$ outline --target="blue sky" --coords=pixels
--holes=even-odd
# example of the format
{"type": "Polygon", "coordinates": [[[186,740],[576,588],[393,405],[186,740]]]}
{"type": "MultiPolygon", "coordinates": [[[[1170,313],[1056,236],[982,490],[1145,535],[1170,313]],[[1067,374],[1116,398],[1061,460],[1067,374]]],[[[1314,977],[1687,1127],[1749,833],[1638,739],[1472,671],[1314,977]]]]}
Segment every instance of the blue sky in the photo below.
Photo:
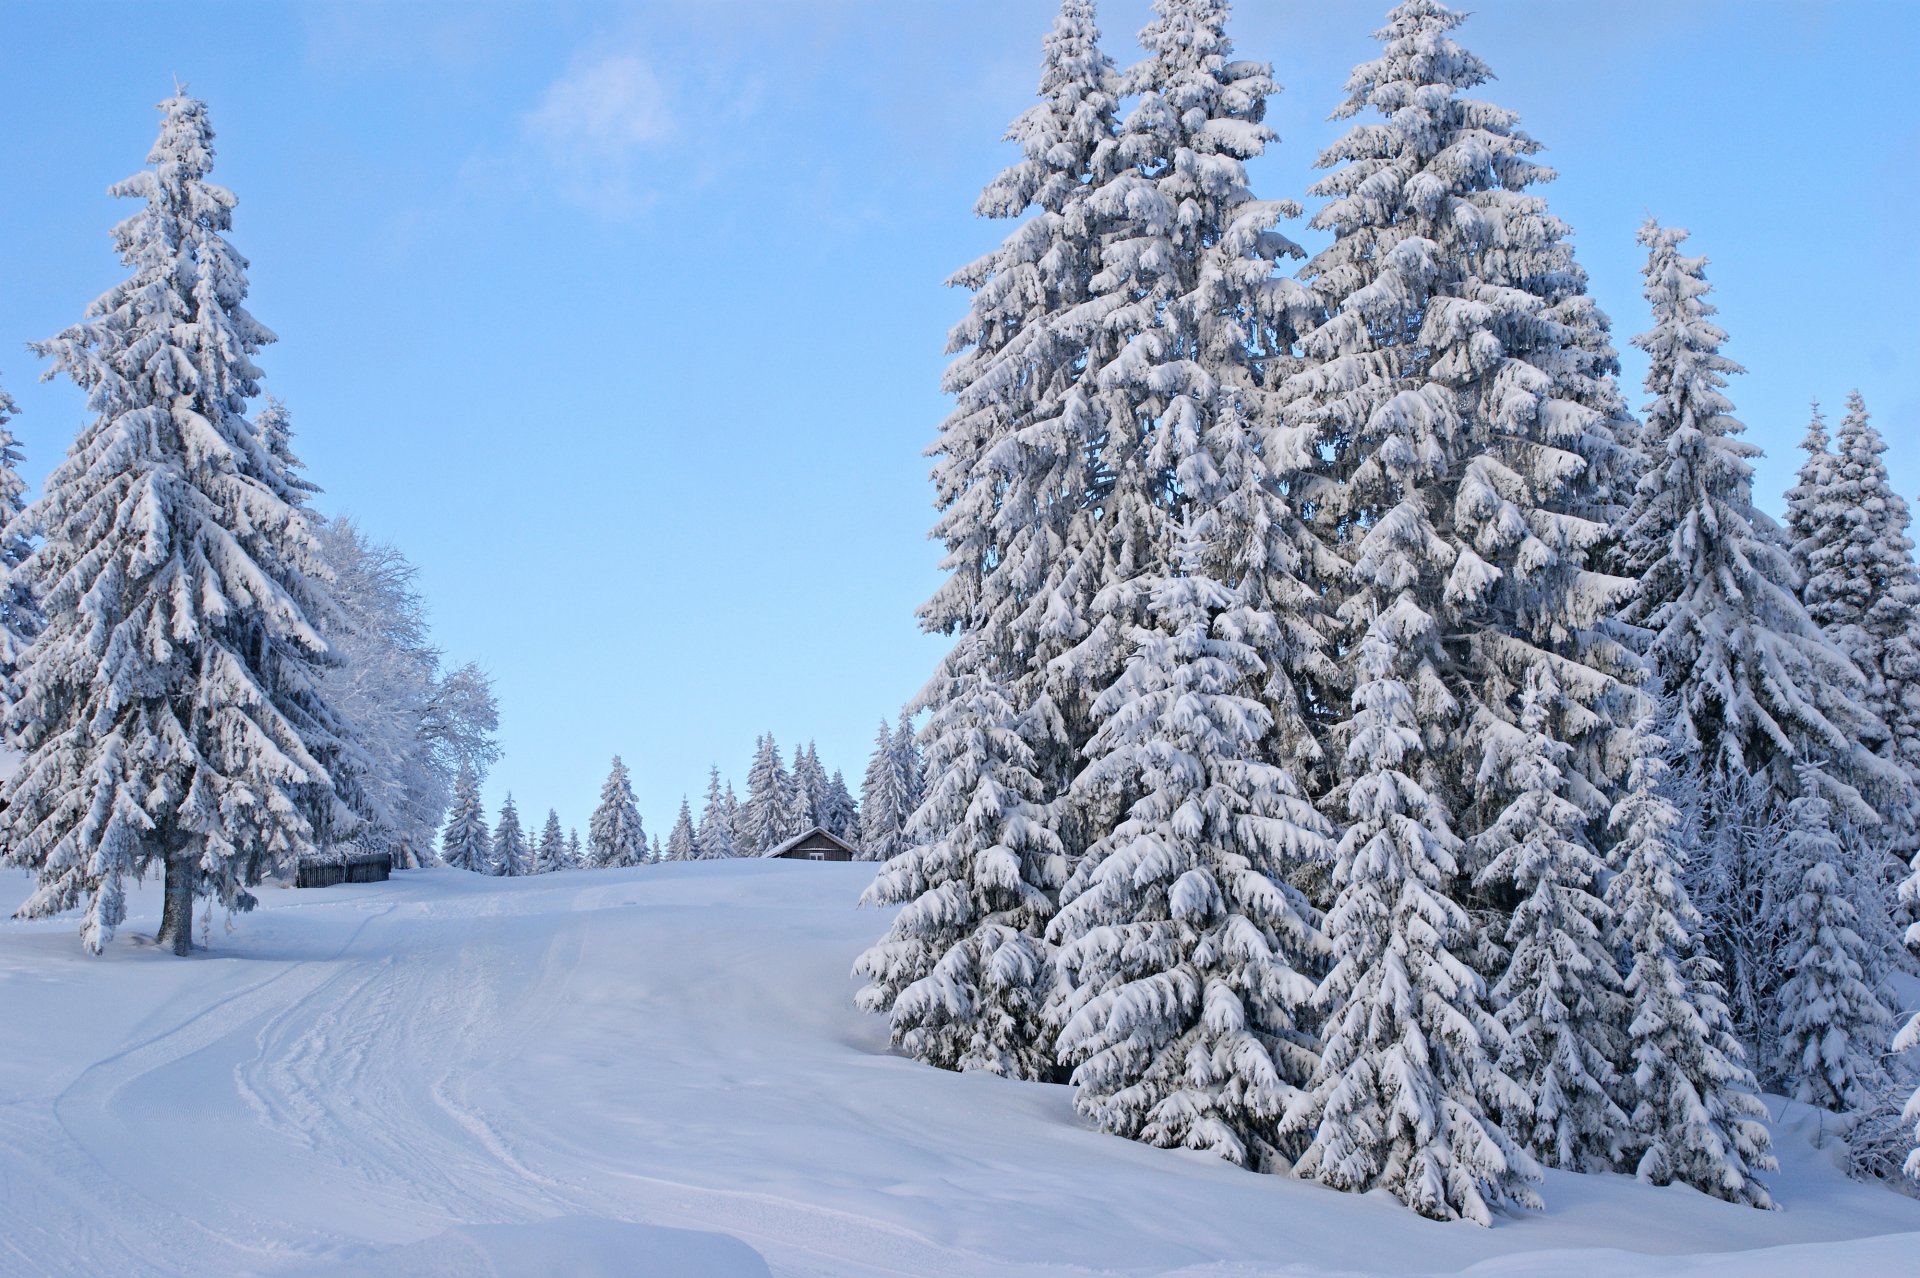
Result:
{"type": "MultiPolygon", "coordinates": [[[[282,339],[261,358],[329,512],[348,512],[417,563],[446,652],[487,665],[502,697],[505,756],[489,785],[491,806],[510,788],[535,823],[549,806],[583,827],[613,752],[631,763],[648,827],[664,836],[683,790],[698,800],[710,760],[742,782],[756,732],[808,738],[857,785],[876,720],[916,690],[942,648],[912,617],[937,580],[924,449],[941,418],[945,332],[965,306],[941,281],[1004,233],[969,214],[976,192],[1011,156],[999,135],[1029,100],[1053,0],[657,0],[630,4],[10,2],[0,5],[0,75],[15,115],[0,145],[13,179],[0,221],[0,379],[19,401],[31,483],[63,452],[84,414],[71,386],[37,384],[38,363],[18,344],[55,333],[120,274],[106,232],[126,211],[104,189],[141,165],[175,75],[209,101],[219,142],[217,177],[240,196],[233,241],[253,261],[253,309],[282,339]]],[[[1908,92],[1920,5],[1859,0],[1483,0],[1460,35],[1500,76],[1485,95],[1518,111],[1562,176],[1546,193],[1568,222],[1621,344],[1644,325],[1634,231],[1647,212],[1694,230],[1745,376],[1731,393],[1762,446],[1761,500],[1777,509],[1813,397],[1832,410],[1857,385],[1877,415],[1902,492],[1920,495],[1920,258],[1912,231],[1920,126],[1908,92]]],[[[1348,69],[1371,54],[1384,3],[1245,0],[1234,28],[1242,55],[1271,61],[1286,91],[1271,109],[1283,142],[1255,170],[1261,195],[1302,197],[1348,69]]],[[[1110,53],[1131,62],[1148,0],[1109,0],[1100,7],[1110,53]]],[[[1631,402],[1642,366],[1626,351],[1631,402]]]]}

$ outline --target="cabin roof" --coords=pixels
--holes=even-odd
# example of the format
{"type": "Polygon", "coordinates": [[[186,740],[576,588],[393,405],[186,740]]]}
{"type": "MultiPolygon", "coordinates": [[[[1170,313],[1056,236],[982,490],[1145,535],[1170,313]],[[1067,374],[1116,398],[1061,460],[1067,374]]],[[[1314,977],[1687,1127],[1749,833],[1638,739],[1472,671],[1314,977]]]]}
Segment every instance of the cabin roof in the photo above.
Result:
{"type": "Polygon", "coordinates": [[[777,858],[794,849],[808,840],[818,836],[823,837],[856,858],[859,850],[847,841],[820,826],[815,827],[780,844],[762,854],[763,859],[777,858]]]}

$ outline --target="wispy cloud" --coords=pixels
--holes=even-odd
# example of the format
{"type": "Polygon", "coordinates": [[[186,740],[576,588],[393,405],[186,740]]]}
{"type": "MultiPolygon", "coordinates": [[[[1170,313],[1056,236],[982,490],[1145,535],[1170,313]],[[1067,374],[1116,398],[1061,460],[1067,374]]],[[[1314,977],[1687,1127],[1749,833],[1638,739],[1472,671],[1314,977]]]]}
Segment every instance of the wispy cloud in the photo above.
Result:
{"type": "Polygon", "coordinates": [[[649,158],[674,139],[675,127],[668,91],[649,63],[636,52],[615,52],[580,58],[549,86],[534,109],[521,118],[521,127],[529,158],[538,160],[550,173],[557,192],[570,201],[607,216],[621,216],[643,209],[658,196],[644,181],[649,158]]]}

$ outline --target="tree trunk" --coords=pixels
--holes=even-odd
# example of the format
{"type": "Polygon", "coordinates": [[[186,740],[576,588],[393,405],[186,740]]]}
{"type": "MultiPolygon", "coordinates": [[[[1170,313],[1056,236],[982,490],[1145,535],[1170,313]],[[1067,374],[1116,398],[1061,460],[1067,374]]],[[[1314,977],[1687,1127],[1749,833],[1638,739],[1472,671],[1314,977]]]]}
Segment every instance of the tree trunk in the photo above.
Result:
{"type": "Polygon", "coordinates": [[[173,853],[167,858],[163,915],[156,941],[164,946],[170,944],[175,955],[188,955],[192,949],[192,915],[195,860],[189,851],[180,850],[173,853]]]}

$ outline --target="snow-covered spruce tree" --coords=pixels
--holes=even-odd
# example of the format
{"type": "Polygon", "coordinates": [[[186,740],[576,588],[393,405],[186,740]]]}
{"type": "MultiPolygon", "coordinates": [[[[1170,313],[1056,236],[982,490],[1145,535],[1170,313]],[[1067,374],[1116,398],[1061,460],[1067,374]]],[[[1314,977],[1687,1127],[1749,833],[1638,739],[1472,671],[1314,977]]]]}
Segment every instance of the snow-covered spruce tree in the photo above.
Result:
{"type": "Polygon", "coordinates": [[[677,819],[669,834],[664,855],[665,860],[679,862],[696,859],[696,835],[690,806],[687,799],[683,796],[677,819]]]}
{"type": "Polygon", "coordinates": [[[1825,542],[1839,525],[1838,512],[1827,506],[1835,461],[1824,415],[1817,401],[1812,404],[1809,426],[1800,446],[1806,456],[1798,472],[1796,485],[1786,492],[1787,534],[1804,583],[1808,556],[1825,542]]]}
{"type": "Polygon", "coordinates": [[[607,780],[603,783],[599,804],[590,819],[588,838],[589,863],[596,867],[625,867],[639,864],[648,858],[648,844],[631,786],[629,773],[620,757],[615,755],[607,780]]]}
{"type": "Polygon", "coordinates": [[[1879,958],[1857,929],[1857,915],[1846,880],[1841,843],[1832,826],[1832,809],[1813,764],[1803,761],[1795,768],[1800,775],[1798,793],[1788,804],[1790,822],[1780,860],[1783,871],[1797,879],[1798,892],[1787,904],[1783,921],[1787,937],[1780,954],[1784,979],[1776,995],[1780,1078],[1791,1080],[1795,1100],[1840,1112],[1864,1106],[1885,1079],[1880,1057],[1894,1020],[1879,978],[1879,958]]]}
{"type": "Polygon", "coordinates": [[[904,905],[884,937],[860,957],[853,970],[869,981],[856,997],[862,1009],[888,1016],[894,1043],[915,1058],[948,1070],[978,1069],[1016,1078],[1043,1079],[1052,1068],[1051,1035],[1041,1021],[1052,971],[1041,933],[1053,911],[1053,895],[1066,875],[1059,843],[1046,826],[1032,749],[985,652],[964,645],[925,734],[933,787],[907,827],[901,851],[889,860],[862,898],[863,905],[904,905]]]}
{"type": "Polygon", "coordinates": [[[656,864],[666,859],[659,837],[656,833],[651,837],[649,861],[656,864]]]}
{"type": "Polygon", "coordinates": [[[1510,917],[1504,937],[1510,958],[1492,993],[1497,1018],[1510,1036],[1500,1067],[1527,1090],[1529,1112],[1502,1118],[1545,1165],[1578,1171],[1606,1170],[1620,1164],[1626,1117],[1613,1098],[1627,1011],[1609,942],[1612,915],[1598,893],[1604,864],[1585,836],[1585,812],[1567,796],[1569,747],[1548,731],[1561,694],[1545,663],[1534,669],[1521,696],[1518,725],[1492,727],[1482,768],[1506,772],[1497,785],[1516,796],[1478,837],[1482,881],[1513,885],[1523,894],[1510,917]]]}
{"type": "Polygon", "coordinates": [[[79,907],[83,945],[99,952],[124,918],[126,879],[163,865],[167,884],[159,939],[180,954],[191,949],[193,899],[206,896],[238,911],[255,903],[247,889],[268,869],[310,853],[349,821],[329,769],[346,748],[316,679],[328,652],[318,627],[326,572],[286,470],[245,415],[261,376],[251,357],[274,336],[245,310],[246,261],[225,241],[235,197],[207,180],[214,152],[204,104],[180,91],[160,105],[164,120],[147,169],[110,190],[143,206],[114,230],[114,245],[133,274],[91,304],[84,321],[34,348],[86,391],[94,416],[27,515],[45,538],[17,572],[45,610],[48,626],[23,656],[7,734],[26,761],[4,787],[6,856],[39,872],[39,887],[19,911],[30,917],[79,907]]]}
{"type": "Polygon", "coordinates": [[[822,806],[821,824],[838,837],[857,844],[860,832],[858,810],[841,772],[837,768],[829,779],[822,806]]]}
{"type": "Polygon", "coordinates": [[[739,849],[741,855],[758,856],[791,836],[789,828],[792,816],[792,777],[785,768],[773,736],[769,733],[757,738],[755,755],[748,774],[749,795],[742,809],[739,849]]]}
{"type": "Polygon", "coordinates": [[[796,796],[793,801],[790,822],[793,833],[803,833],[817,825],[825,826],[824,809],[829,783],[824,769],[819,760],[815,743],[809,741],[805,747],[796,753],[792,781],[796,796]]]}
{"type": "Polygon", "coordinates": [[[710,767],[710,781],[705,803],[695,835],[694,845],[696,858],[703,860],[725,859],[738,855],[732,832],[727,798],[723,791],[717,766],[710,767]]]}
{"type": "Polygon", "coordinates": [[[875,746],[866,769],[859,806],[861,821],[859,841],[861,860],[887,861],[899,851],[903,828],[912,811],[905,808],[907,797],[902,791],[892,740],[892,730],[883,718],[876,733],[875,746]]]}
{"type": "Polygon", "coordinates": [[[510,792],[505,799],[494,829],[489,866],[490,873],[499,876],[522,876],[532,873],[532,854],[513,799],[510,792]]]}
{"type": "Polygon", "coordinates": [[[1755,1173],[1775,1168],[1759,1090],[1729,1016],[1716,962],[1704,951],[1701,919],[1685,888],[1685,853],[1680,841],[1681,812],[1667,794],[1672,782],[1664,753],[1667,747],[1648,714],[1638,723],[1630,740],[1628,784],[1610,816],[1617,872],[1608,883],[1605,896],[1614,916],[1613,941],[1626,958],[1627,1033],[1620,1063],[1622,1105],[1631,1112],[1621,1134],[1638,1179],[1657,1185],[1679,1182],[1732,1202],[1770,1208],[1772,1199],[1755,1173]]]}
{"type": "MultiPolygon", "coordinates": [[[[1060,793],[1081,764],[1079,749],[1089,732],[1089,693],[1052,661],[1085,635],[1082,615],[1096,590],[1109,524],[1095,515],[1103,480],[1092,471],[1107,430],[1095,375],[1117,342],[1104,323],[1124,297],[1096,295],[1105,220],[1092,209],[1092,196],[1112,174],[1120,78],[1102,50],[1091,0],[1065,0],[1043,45],[1037,102],[1013,121],[1006,138],[1020,146],[1020,159],[990,182],[975,207],[980,216],[1022,220],[995,250],[955,274],[949,282],[973,292],[968,312],[950,334],[951,363],[943,387],[956,401],[931,451],[946,581],[920,611],[924,628],[988,644],[995,668],[1038,751],[1037,765],[1047,797],[1060,793]]],[[[891,856],[899,828],[916,804],[907,801],[896,816],[870,768],[863,802],[863,855],[879,861],[891,856]]]]}
{"type": "MultiPolygon", "coordinates": [[[[1077,1107],[1105,1130],[1157,1145],[1207,1150],[1240,1165],[1263,1167],[1274,1162],[1276,1129],[1287,1105],[1312,1077],[1318,1060],[1303,1014],[1315,987],[1307,974],[1325,949],[1315,911],[1287,880],[1303,866],[1330,859],[1328,825],[1268,752],[1291,759],[1262,696],[1269,674],[1258,653],[1273,648],[1276,622],[1217,577],[1215,508],[1190,523],[1179,557],[1183,570],[1155,578],[1144,607],[1153,627],[1136,629],[1128,667],[1093,705],[1100,724],[1075,789],[1133,796],[1120,823],[1091,845],[1066,886],[1049,936],[1058,946],[1065,993],[1049,1014],[1059,1027],[1056,1051],[1073,1070],[1077,1107]]],[[[1113,801],[1096,794],[1096,811],[1113,801]]]]}
{"type": "Polygon", "coordinates": [[[32,551],[36,531],[33,518],[22,518],[26,511],[26,487],[17,470],[24,456],[8,425],[19,409],[6,391],[0,389],[0,680],[11,674],[27,644],[44,629],[45,619],[25,576],[19,571],[32,551]]]}
{"type": "Polygon", "coordinates": [[[1882,456],[1886,448],[1857,390],[1848,396],[1847,409],[1830,453],[1802,468],[1801,483],[1789,495],[1790,523],[1796,536],[1794,553],[1803,573],[1801,596],[1810,616],[1867,680],[1867,707],[1886,729],[1879,753],[1905,773],[1905,783],[1889,797],[1884,809],[1895,816],[1888,833],[1902,862],[1920,847],[1920,705],[1920,571],[1916,571],[1908,505],[1891,487],[1882,456]]]}
{"type": "MultiPolygon", "coordinates": [[[[1303,270],[1318,320],[1300,339],[1304,367],[1283,381],[1284,413],[1269,452],[1316,537],[1347,561],[1325,586],[1341,649],[1351,653],[1375,617],[1415,608],[1429,624],[1400,626],[1393,676],[1414,699],[1423,736],[1419,782],[1447,830],[1465,841],[1459,879],[1436,888],[1476,912],[1475,961],[1499,971],[1506,914],[1525,892],[1521,885],[1480,876],[1484,833],[1517,797],[1518,774],[1481,765],[1519,716],[1525,682],[1536,668],[1550,671],[1561,693],[1544,733],[1567,747],[1564,793],[1590,821],[1603,815],[1619,752],[1613,747],[1631,654],[1609,637],[1611,616],[1632,582],[1594,570],[1631,470],[1605,317],[1595,308],[1561,222],[1532,188],[1554,176],[1511,110],[1467,95],[1492,73],[1450,34],[1464,18],[1433,0],[1406,0],[1390,12],[1379,57],[1354,69],[1336,117],[1363,117],[1318,160],[1329,172],[1311,191],[1327,200],[1311,224],[1335,237],[1303,270]]],[[[1332,789],[1355,777],[1336,759],[1332,789]]]]}
{"type": "Polygon", "coordinates": [[[903,708],[890,741],[891,757],[902,799],[902,825],[920,806],[926,791],[925,763],[915,730],[912,725],[910,711],[903,708]]]}
{"type": "MultiPolygon", "coordinates": [[[[1701,827],[1718,835],[1737,825],[1763,828],[1782,815],[1805,781],[1837,805],[1849,829],[1871,830],[1880,819],[1857,785],[1882,788],[1899,778],[1868,746],[1880,731],[1865,703],[1861,673],[1822,633],[1795,595],[1795,566],[1752,505],[1752,445],[1745,442],[1723,389],[1738,366],[1718,352],[1727,335],[1713,322],[1703,259],[1679,252],[1687,233],[1648,220],[1638,238],[1650,250],[1644,277],[1655,326],[1634,339],[1650,358],[1642,445],[1649,458],[1618,546],[1622,564],[1640,584],[1622,616],[1650,633],[1649,656],[1672,705],[1674,746],[1696,761],[1702,785],[1701,827]],[[1796,760],[1831,759],[1831,763],[1795,771],[1796,760]]],[[[1787,924],[1776,909],[1800,890],[1766,842],[1723,840],[1721,899],[1727,910],[1712,917],[1711,940],[1723,964],[1736,1021],[1749,1043],[1764,1044],[1783,1009],[1777,1001],[1787,924]]],[[[1862,848],[1842,848],[1842,881],[1857,884],[1862,848]]],[[[1765,1069],[1783,1058],[1759,1059],[1765,1069]]]]}
{"type": "Polygon", "coordinates": [[[567,849],[567,854],[569,865],[576,868],[582,868],[588,865],[585,856],[585,851],[576,826],[570,827],[568,832],[567,849]]]}
{"type": "Polygon", "coordinates": [[[533,873],[548,873],[573,868],[568,859],[564,831],[555,809],[550,809],[538,841],[533,851],[533,873]]]}
{"type": "Polygon", "coordinates": [[[448,866],[480,873],[489,873],[492,854],[492,836],[486,820],[479,792],[478,776],[470,764],[463,764],[455,782],[450,811],[442,840],[441,858],[448,866]]]}
{"type": "Polygon", "coordinates": [[[1486,1007],[1483,981],[1460,956],[1471,941],[1469,917],[1446,893],[1461,843],[1449,828],[1446,811],[1418,778],[1432,772],[1423,750],[1419,698],[1407,680],[1434,681],[1421,657],[1433,642],[1433,618],[1406,596],[1371,623],[1358,648],[1352,719],[1335,735],[1345,743],[1339,799],[1349,820],[1339,846],[1333,880],[1336,896],[1324,923],[1335,963],[1314,994],[1326,1013],[1319,1068],[1311,1086],[1290,1105],[1281,1128],[1282,1140],[1307,1140],[1293,1174],[1354,1193],[1383,1188],[1424,1216],[1489,1224],[1501,1204],[1539,1205],[1529,1181],[1540,1176],[1533,1159],[1499,1120],[1503,1114],[1526,1122],[1529,1096],[1499,1065],[1508,1036],[1486,1007]]]}
{"type": "MultiPolygon", "coordinates": [[[[320,550],[333,575],[332,595],[335,605],[322,629],[339,660],[322,674],[320,686],[362,756],[354,785],[367,819],[350,837],[353,848],[391,852],[397,866],[416,867],[432,860],[434,832],[441,826],[460,767],[470,766],[481,776],[500,753],[492,735],[498,726],[498,709],[487,674],[471,664],[443,673],[440,650],[430,642],[425,604],[416,586],[416,571],[396,547],[372,540],[347,518],[316,522],[320,550]]],[[[283,406],[275,430],[283,442],[289,430],[283,406]]]]}

